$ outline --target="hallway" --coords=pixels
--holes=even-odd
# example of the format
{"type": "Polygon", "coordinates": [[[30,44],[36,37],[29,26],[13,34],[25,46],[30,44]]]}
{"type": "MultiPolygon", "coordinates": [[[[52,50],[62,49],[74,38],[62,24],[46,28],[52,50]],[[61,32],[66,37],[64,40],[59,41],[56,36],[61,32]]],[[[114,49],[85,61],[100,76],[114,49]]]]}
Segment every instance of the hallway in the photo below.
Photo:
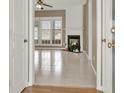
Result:
{"type": "Polygon", "coordinates": [[[35,50],[35,85],[48,86],[57,86],[72,87],[76,87],[91,88],[95,88],[96,86],[96,78],[93,71],[91,66],[85,54],[81,53],[75,53],[59,50],[35,50]]]}

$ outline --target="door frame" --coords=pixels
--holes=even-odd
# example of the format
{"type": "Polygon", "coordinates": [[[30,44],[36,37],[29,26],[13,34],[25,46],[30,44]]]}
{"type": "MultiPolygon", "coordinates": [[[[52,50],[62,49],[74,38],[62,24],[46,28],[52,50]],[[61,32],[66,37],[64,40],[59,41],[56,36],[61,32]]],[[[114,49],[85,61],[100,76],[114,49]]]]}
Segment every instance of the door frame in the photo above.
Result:
{"type": "MultiPolygon", "coordinates": [[[[88,54],[86,52],[83,48],[83,51],[87,56],[89,60],[92,63],[92,0],[86,0],[86,2],[83,4],[83,7],[84,7],[84,5],[86,5],[88,1],[88,54]]],[[[96,74],[96,72],[92,65],[92,68],[93,68],[94,72],[96,74]]],[[[83,21],[84,22],[84,21],[83,21]]],[[[83,28],[84,29],[84,28],[83,28]]],[[[83,31],[84,31],[84,30],[83,31]]]]}
{"type": "MultiPolygon", "coordinates": [[[[102,65],[101,60],[101,42],[102,44],[101,39],[102,35],[101,37],[102,25],[101,26],[102,21],[102,17],[101,17],[102,15],[105,16],[107,15],[103,15],[101,11],[102,10],[102,6],[104,9],[103,5],[102,4],[102,0],[97,0],[97,5],[96,3],[97,7],[97,66],[96,77],[97,79],[96,84],[96,88],[97,90],[101,90],[101,91],[103,90],[103,86],[101,84],[102,78],[101,80],[102,76],[102,71],[101,67],[102,69],[101,63],[102,65]]],[[[32,6],[34,6],[34,0],[29,0],[29,81],[28,85],[31,86],[34,84],[35,77],[33,76],[35,76],[34,67],[34,37],[33,39],[34,35],[33,31],[34,29],[34,9],[36,9],[32,6]]],[[[92,28],[91,30],[92,24],[90,24],[89,28],[89,32],[91,36],[90,30],[92,33],[92,28]]],[[[89,4],[90,8],[92,3],[92,1],[93,0],[89,0],[90,3],[89,4]]],[[[90,53],[92,54],[91,49],[93,48],[89,48],[90,53]]],[[[91,10],[89,7],[89,11],[91,14],[91,10]]],[[[91,56],[90,58],[91,54],[89,57],[92,61],[91,57],[92,58],[91,56]]],[[[92,18],[92,16],[88,17],[91,18],[92,18]]],[[[89,40],[90,42],[89,43],[91,44],[91,41],[89,40]]],[[[108,7],[107,5],[106,8],[108,7]]],[[[90,21],[91,23],[91,20],[90,21]]]]}
{"type": "MultiPolygon", "coordinates": [[[[88,53],[89,59],[92,65],[92,0],[88,0],[88,8],[89,6],[88,11],[88,52],[89,54],[88,53]]],[[[95,75],[96,73],[95,68],[94,70],[95,75]]]]}
{"type": "Polygon", "coordinates": [[[97,15],[96,13],[97,17],[97,77],[96,75],[97,79],[96,83],[97,82],[96,84],[98,86],[96,88],[97,90],[101,90],[102,92],[103,88],[103,87],[101,83],[102,79],[102,77],[100,76],[102,76],[101,73],[102,75],[102,71],[101,67],[102,69],[101,63],[102,65],[101,58],[101,45],[102,41],[101,43],[101,38],[102,24],[101,26],[102,20],[102,16],[101,18],[102,14],[102,11],[101,13],[102,7],[102,0],[97,0],[96,6],[97,8],[96,7],[97,11],[97,15]]]}
{"type": "Polygon", "coordinates": [[[34,2],[35,4],[34,0],[29,0],[29,20],[28,18],[29,22],[29,27],[28,25],[29,29],[29,70],[28,77],[29,75],[28,82],[28,86],[32,86],[34,83],[35,78],[34,65],[34,32],[33,34],[34,28],[34,20],[35,22],[34,17],[34,11],[35,7],[33,6],[35,5],[34,2]]]}
{"type": "Polygon", "coordinates": [[[25,0],[25,28],[26,32],[25,30],[26,34],[25,32],[25,38],[23,39],[28,40],[26,42],[27,46],[26,44],[26,51],[25,49],[26,57],[25,55],[26,59],[26,74],[25,72],[26,76],[25,74],[26,78],[26,88],[28,86],[29,78],[29,61],[30,63],[29,58],[29,12],[28,14],[29,10],[29,3],[28,5],[29,1],[27,0],[25,0]]]}
{"type": "MultiPolygon", "coordinates": [[[[34,17],[35,13],[34,15],[34,9],[36,8],[32,7],[36,4],[34,4],[34,0],[29,0],[29,74],[28,72],[29,76],[28,86],[32,86],[34,83],[35,78],[34,75],[35,77],[34,66],[34,37],[33,39],[34,35],[33,31],[34,29],[34,19],[35,21],[34,17]]],[[[88,57],[91,63],[92,63],[92,33],[91,35],[92,31],[92,0],[89,0],[88,7],[89,7],[88,11],[89,15],[88,13],[89,18],[88,22],[90,23],[88,27],[89,33],[88,32],[89,38],[88,43],[90,47],[88,49],[89,53],[88,57]]],[[[96,89],[101,90],[102,90],[101,86],[99,85],[101,76],[101,75],[100,71],[102,70],[96,72],[94,69],[94,73],[95,71],[97,76],[97,84],[96,89]]],[[[97,0],[97,5],[99,5],[98,8],[99,6],[99,11],[102,11],[100,10],[101,8],[101,3],[100,5],[101,0],[97,0]]],[[[97,62],[97,67],[98,65],[97,69],[100,69],[99,65],[100,66],[101,66],[100,62],[97,62]]],[[[101,21],[100,19],[102,18],[99,18],[98,23],[102,23],[101,22],[101,21]]],[[[97,50],[101,50],[100,46],[97,50]]],[[[99,61],[101,57],[98,59],[96,60],[99,61]]],[[[102,37],[98,36],[98,38],[100,38],[102,37]]],[[[99,28],[96,29],[100,29],[101,25],[99,28]]],[[[101,55],[99,51],[98,54],[99,54],[101,55]]],[[[96,14],[99,15],[99,13],[96,14]]],[[[99,34],[101,34],[100,31],[99,34]]],[[[99,41],[100,43],[101,39],[99,41]]],[[[98,44],[97,47],[99,46],[98,44]]],[[[85,5],[84,3],[83,5],[85,5]]],[[[100,24],[96,24],[98,25],[100,24]]],[[[87,3],[87,0],[86,1],[87,3]]]]}
{"type": "MultiPolygon", "coordinates": [[[[28,18],[29,22],[29,71],[28,76],[29,74],[28,86],[32,86],[33,85],[35,81],[34,82],[35,78],[34,65],[34,48],[35,50],[34,44],[35,46],[34,41],[34,33],[33,32],[34,28],[34,24],[35,18],[34,19],[35,15],[35,9],[34,11],[35,7],[33,7],[35,4],[34,0],[29,0],[29,20],[28,18]]],[[[89,29],[88,33],[89,37],[88,39],[88,43],[90,47],[88,47],[88,53],[89,51],[88,58],[89,60],[92,64],[92,0],[88,0],[89,2],[88,3],[88,8],[89,6],[88,10],[88,14],[89,20],[88,18],[88,23],[90,23],[88,26],[88,31],[89,29]]],[[[82,5],[85,5],[87,1],[87,0],[86,0],[86,2],[82,5]]],[[[96,73],[95,69],[94,72],[96,73]]],[[[99,91],[99,88],[98,89],[99,91]]]]}
{"type": "Polygon", "coordinates": [[[103,64],[102,69],[103,67],[102,71],[103,75],[102,74],[103,81],[102,79],[103,85],[103,91],[106,93],[109,91],[109,93],[113,93],[111,92],[114,91],[113,86],[109,86],[109,87],[110,88],[106,87],[106,83],[108,79],[109,81],[111,82],[108,82],[112,84],[112,80],[111,79],[113,78],[112,75],[113,70],[112,72],[113,68],[112,70],[113,67],[112,67],[114,63],[112,63],[112,57],[111,59],[112,55],[112,53],[111,55],[112,51],[112,48],[108,48],[108,43],[113,41],[110,39],[112,39],[112,35],[108,34],[110,33],[113,26],[112,13],[112,1],[114,0],[108,0],[110,1],[106,0],[103,0],[102,4],[103,10],[103,23],[102,28],[103,26],[102,30],[103,30],[104,37],[106,40],[106,41],[103,47],[104,47],[105,51],[104,49],[105,53],[104,51],[102,57],[103,57],[102,62],[103,60],[103,64]],[[109,70],[111,74],[109,76],[108,73],[106,73],[106,69],[110,69],[109,70]],[[109,68],[106,66],[109,65],[109,68]],[[106,57],[109,56],[110,58],[106,57]],[[111,53],[109,52],[111,51],[111,53]]]}

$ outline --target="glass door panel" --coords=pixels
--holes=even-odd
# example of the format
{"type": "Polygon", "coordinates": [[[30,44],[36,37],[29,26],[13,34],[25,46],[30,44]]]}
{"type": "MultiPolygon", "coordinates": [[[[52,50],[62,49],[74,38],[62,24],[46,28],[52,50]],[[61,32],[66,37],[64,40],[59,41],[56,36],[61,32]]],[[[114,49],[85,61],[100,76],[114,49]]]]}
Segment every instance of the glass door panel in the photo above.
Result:
{"type": "Polygon", "coordinates": [[[53,34],[52,43],[53,44],[57,45],[61,45],[62,43],[62,20],[54,20],[53,24],[54,23],[53,27],[54,26],[53,34]]]}
{"type": "Polygon", "coordinates": [[[62,46],[62,17],[39,17],[41,18],[36,18],[35,21],[34,35],[35,45],[46,46],[62,46]]]}
{"type": "Polygon", "coordinates": [[[45,21],[47,20],[43,21],[40,21],[40,26],[41,26],[40,30],[41,34],[41,44],[43,45],[47,45],[51,44],[51,30],[52,28],[51,21],[45,21]]]}

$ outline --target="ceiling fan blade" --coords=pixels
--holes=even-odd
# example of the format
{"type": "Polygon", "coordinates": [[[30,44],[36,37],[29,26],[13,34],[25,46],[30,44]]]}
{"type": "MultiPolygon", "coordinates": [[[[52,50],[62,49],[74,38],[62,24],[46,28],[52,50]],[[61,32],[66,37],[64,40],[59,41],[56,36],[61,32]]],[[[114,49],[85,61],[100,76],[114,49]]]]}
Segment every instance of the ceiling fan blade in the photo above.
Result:
{"type": "Polygon", "coordinates": [[[53,6],[46,4],[43,3],[43,5],[49,7],[53,7],[53,6]]]}

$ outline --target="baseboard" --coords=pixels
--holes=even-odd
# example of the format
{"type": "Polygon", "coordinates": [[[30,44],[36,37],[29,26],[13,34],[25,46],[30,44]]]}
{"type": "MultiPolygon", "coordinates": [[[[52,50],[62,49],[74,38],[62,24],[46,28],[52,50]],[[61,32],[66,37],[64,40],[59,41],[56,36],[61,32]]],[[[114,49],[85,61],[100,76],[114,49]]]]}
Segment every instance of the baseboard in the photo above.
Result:
{"type": "MultiPolygon", "coordinates": [[[[83,51],[83,52],[86,56],[88,60],[91,65],[91,69],[92,68],[95,75],[97,78],[97,72],[94,67],[92,63],[92,60],[90,60],[88,55],[86,51],[83,51]]],[[[97,85],[96,90],[101,91],[103,91],[103,87],[102,86],[98,86],[97,85]]]]}
{"type": "Polygon", "coordinates": [[[28,82],[26,86],[27,87],[29,87],[33,85],[33,84],[28,82]]]}
{"type": "Polygon", "coordinates": [[[97,73],[92,63],[91,62],[91,66],[94,72],[94,73],[96,77],[97,73]]]}
{"type": "Polygon", "coordinates": [[[23,89],[22,89],[21,93],[23,93],[23,91],[27,88],[32,86],[32,83],[31,85],[28,81],[27,83],[23,89]]]}
{"type": "Polygon", "coordinates": [[[83,50],[83,52],[86,56],[89,61],[89,57],[86,51],[83,50]]]}
{"type": "Polygon", "coordinates": [[[83,52],[86,56],[88,60],[91,64],[91,66],[94,72],[94,73],[96,77],[97,73],[92,63],[92,60],[90,60],[88,55],[86,51],[83,50],[83,52]]]}
{"type": "Polygon", "coordinates": [[[95,89],[99,91],[104,91],[102,86],[100,86],[95,89]]]}
{"type": "Polygon", "coordinates": [[[83,50],[83,52],[86,56],[88,60],[88,62],[92,63],[92,60],[89,56],[86,51],[83,50]]]}

